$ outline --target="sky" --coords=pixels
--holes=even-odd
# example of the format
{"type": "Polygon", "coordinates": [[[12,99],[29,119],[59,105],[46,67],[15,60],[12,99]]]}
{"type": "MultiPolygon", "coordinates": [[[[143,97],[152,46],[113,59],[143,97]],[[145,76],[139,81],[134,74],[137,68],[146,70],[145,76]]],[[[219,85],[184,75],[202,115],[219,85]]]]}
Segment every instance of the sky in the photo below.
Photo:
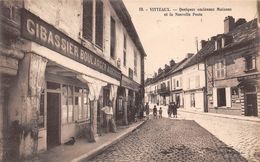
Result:
{"type": "Polygon", "coordinates": [[[123,0],[124,3],[130,15],[138,34],[147,56],[145,60],[145,78],[153,76],[154,72],[157,72],[159,67],[164,68],[164,64],[168,64],[171,59],[177,62],[186,57],[187,53],[197,53],[197,41],[200,50],[200,41],[210,39],[211,37],[224,32],[224,18],[227,16],[234,16],[235,21],[239,18],[244,18],[249,21],[257,17],[256,1],[250,0],[241,1],[237,0],[198,0],[193,1],[189,0],[123,0]],[[212,11],[196,11],[200,8],[210,8],[212,11]],[[158,11],[158,8],[169,8],[171,11],[158,11]],[[175,13],[183,14],[183,16],[176,16],[175,13]],[[152,8],[157,8],[156,11],[152,11],[152,8]],[[202,15],[193,16],[193,13],[202,15]],[[224,10],[217,10],[217,8],[226,9],[224,10]],[[175,16],[169,16],[170,12],[175,16]],[[139,11],[141,7],[144,11],[139,11]],[[163,14],[168,13],[168,17],[163,14]]]}

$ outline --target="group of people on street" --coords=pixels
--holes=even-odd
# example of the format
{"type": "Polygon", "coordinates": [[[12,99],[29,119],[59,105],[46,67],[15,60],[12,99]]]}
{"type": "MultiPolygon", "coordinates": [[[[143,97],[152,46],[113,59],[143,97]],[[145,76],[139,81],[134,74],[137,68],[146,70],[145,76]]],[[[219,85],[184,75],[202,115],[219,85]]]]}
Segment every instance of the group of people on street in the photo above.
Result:
{"type": "MultiPolygon", "coordinates": [[[[113,114],[112,101],[109,101],[107,106],[106,106],[100,109],[104,112],[105,116],[105,118],[106,132],[110,132],[109,131],[113,132],[117,132],[116,127],[115,120],[114,122],[113,114]]],[[[143,118],[143,114],[145,110],[146,117],[149,119],[149,115],[150,111],[149,105],[147,102],[144,108],[143,105],[139,104],[139,112],[135,114],[137,115],[138,113],[139,117],[139,118],[143,118]]],[[[173,114],[173,118],[176,117],[177,119],[177,104],[176,106],[175,102],[171,102],[168,106],[168,116],[171,117],[172,117],[173,114]]],[[[154,119],[157,119],[157,114],[159,113],[159,117],[158,118],[162,118],[162,113],[163,111],[161,106],[158,112],[157,108],[155,104],[153,110],[153,115],[154,119]]]]}
{"type": "MultiPolygon", "coordinates": [[[[178,107],[176,103],[175,102],[171,102],[168,106],[168,117],[178,118],[177,117],[177,109],[178,107]]],[[[158,112],[158,110],[156,106],[157,105],[154,105],[153,110],[153,115],[154,119],[157,119],[157,115],[159,111],[159,118],[162,118],[162,113],[163,111],[161,107],[160,108],[158,112]]],[[[146,114],[146,116],[149,120],[149,105],[150,104],[146,103],[145,108],[146,114]]]]}
{"type": "Polygon", "coordinates": [[[176,117],[177,119],[177,106],[175,102],[171,102],[168,106],[168,116],[171,117],[172,117],[172,114],[174,119],[176,117]]]}
{"type": "MultiPolygon", "coordinates": [[[[153,110],[153,115],[156,120],[157,118],[157,108],[155,104],[153,110]]],[[[162,108],[160,106],[159,113],[159,118],[162,118],[162,108]]]]}

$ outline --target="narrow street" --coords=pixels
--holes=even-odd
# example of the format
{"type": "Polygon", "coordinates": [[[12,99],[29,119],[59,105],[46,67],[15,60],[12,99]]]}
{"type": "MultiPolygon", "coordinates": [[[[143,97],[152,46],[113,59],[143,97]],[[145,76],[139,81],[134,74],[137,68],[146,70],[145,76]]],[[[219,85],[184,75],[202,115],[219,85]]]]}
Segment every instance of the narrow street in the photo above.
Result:
{"type": "Polygon", "coordinates": [[[209,132],[194,121],[193,120],[173,119],[165,118],[165,117],[161,119],[150,119],[142,126],[127,137],[116,144],[111,146],[107,150],[93,158],[91,161],[181,161],[185,162],[190,161],[202,162],[206,161],[210,162],[215,161],[226,161],[230,162],[248,161],[238,153],[238,152],[221,141],[209,132]]]}

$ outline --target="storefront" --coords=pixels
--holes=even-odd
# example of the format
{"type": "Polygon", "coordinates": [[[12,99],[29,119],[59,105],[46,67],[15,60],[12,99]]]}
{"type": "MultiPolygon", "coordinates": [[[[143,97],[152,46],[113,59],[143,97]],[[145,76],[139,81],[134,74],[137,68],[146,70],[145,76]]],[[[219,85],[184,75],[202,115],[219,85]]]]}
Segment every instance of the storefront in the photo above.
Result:
{"type": "Polygon", "coordinates": [[[119,86],[117,94],[118,94],[117,101],[117,106],[116,111],[117,117],[116,115],[117,123],[126,124],[128,124],[128,122],[133,122],[135,117],[135,115],[138,111],[138,105],[140,102],[140,97],[138,94],[140,90],[140,84],[139,84],[125,76],[126,75],[122,75],[121,85],[119,86]]]}
{"type": "Polygon", "coordinates": [[[1,94],[0,99],[0,140],[5,142],[0,144],[0,155],[12,161],[32,155],[45,150],[50,149],[67,141],[72,137],[82,137],[87,138],[92,134],[96,137],[102,130],[102,116],[100,110],[110,99],[113,103],[114,112],[115,110],[117,94],[117,88],[120,84],[121,76],[121,71],[115,67],[106,60],[85,47],[51,25],[41,19],[37,16],[22,8],[21,13],[21,34],[15,35],[14,38],[7,35],[10,42],[15,41],[12,45],[8,44],[4,45],[1,44],[1,66],[0,81],[0,90],[1,94]]]}
{"type": "Polygon", "coordinates": [[[260,75],[258,74],[253,74],[244,76],[238,78],[240,91],[241,109],[241,114],[247,116],[260,116],[260,110],[259,112],[260,102],[260,93],[259,89],[260,81],[259,83],[260,75]]]}

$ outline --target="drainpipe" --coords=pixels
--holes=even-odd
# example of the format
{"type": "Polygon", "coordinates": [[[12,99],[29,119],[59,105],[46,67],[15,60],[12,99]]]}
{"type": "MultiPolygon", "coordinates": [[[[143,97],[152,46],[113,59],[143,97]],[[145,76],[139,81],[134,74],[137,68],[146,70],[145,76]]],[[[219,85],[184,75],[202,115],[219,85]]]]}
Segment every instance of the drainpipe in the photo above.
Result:
{"type": "Polygon", "coordinates": [[[207,99],[208,93],[207,78],[207,71],[206,64],[207,62],[205,58],[204,65],[205,79],[205,87],[203,91],[204,91],[204,112],[208,112],[208,97],[207,99]]]}

